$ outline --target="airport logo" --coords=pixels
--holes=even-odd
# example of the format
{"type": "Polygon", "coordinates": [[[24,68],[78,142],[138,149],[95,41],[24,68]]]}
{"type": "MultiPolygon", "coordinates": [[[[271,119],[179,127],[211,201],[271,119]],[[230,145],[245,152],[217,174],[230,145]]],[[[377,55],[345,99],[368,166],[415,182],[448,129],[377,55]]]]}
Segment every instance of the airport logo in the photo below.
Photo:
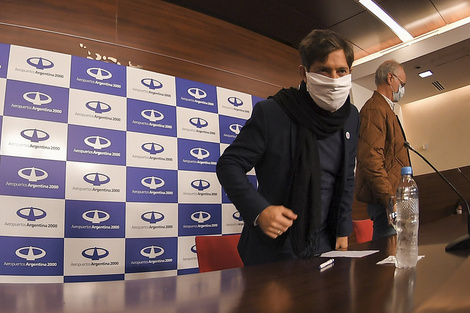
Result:
{"type": "MultiPolygon", "coordinates": [[[[125,202],[119,202],[91,201],[73,200],[66,200],[65,205],[65,238],[123,238],[125,235],[125,202]]],[[[106,200],[112,200],[107,197],[106,200]]],[[[108,192],[106,189],[104,192],[108,192]]]]}
{"type": "Polygon", "coordinates": [[[2,264],[1,275],[12,275],[18,277],[41,277],[45,278],[53,276],[58,278],[63,276],[63,268],[64,240],[60,238],[38,238],[12,237],[2,237],[2,257],[1,262],[2,264]]]}
{"type": "Polygon", "coordinates": [[[27,197],[52,198],[58,198],[60,199],[64,197],[65,176],[65,162],[59,161],[36,159],[31,159],[23,157],[12,157],[5,155],[1,155],[0,170],[2,174],[0,177],[0,194],[5,195],[27,197]]]}
{"type": "Polygon", "coordinates": [[[48,177],[48,173],[45,171],[41,169],[33,167],[28,167],[30,168],[23,168],[18,171],[18,175],[22,178],[27,180],[30,182],[35,182],[46,179],[48,177]]]}
{"type": "Polygon", "coordinates": [[[152,73],[148,71],[130,67],[124,67],[126,70],[126,74],[128,85],[127,94],[126,96],[133,99],[137,99],[154,103],[165,104],[175,106],[175,77],[163,74],[156,73],[152,73]]]}
{"type": "Polygon", "coordinates": [[[66,144],[67,132],[66,134],[67,125],[40,121],[34,121],[30,119],[19,119],[12,117],[5,117],[3,120],[2,147],[2,155],[7,155],[25,158],[29,157],[36,158],[44,158],[66,161],[66,154],[64,148],[66,144]]]}
{"type": "Polygon", "coordinates": [[[198,128],[203,128],[208,126],[209,125],[207,121],[205,119],[198,117],[194,117],[189,120],[190,124],[198,128]]]}
{"type": "MultiPolygon", "coordinates": [[[[57,86],[68,88],[70,80],[70,55],[67,55],[53,52],[43,51],[36,49],[16,46],[12,46],[10,51],[7,55],[3,55],[8,59],[2,60],[6,71],[8,69],[8,78],[13,80],[57,86]]],[[[7,52],[2,49],[2,53],[7,52]]],[[[0,65],[0,72],[2,72],[0,65]]]]}
{"type": "Polygon", "coordinates": [[[89,68],[86,70],[87,74],[96,79],[101,81],[103,80],[107,80],[112,78],[112,73],[104,69],[97,67],[95,68],[89,68]]]}
{"type": "Polygon", "coordinates": [[[82,256],[89,259],[94,260],[99,260],[104,258],[108,256],[109,255],[109,251],[103,248],[93,247],[95,248],[89,248],[82,251],[82,256]]]}
{"type": "Polygon", "coordinates": [[[191,236],[202,235],[219,234],[222,232],[221,225],[221,204],[209,204],[205,203],[203,204],[178,204],[178,227],[179,225],[178,234],[180,236],[191,236]]]}
{"type": "Polygon", "coordinates": [[[164,119],[164,114],[158,111],[151,109],[147,109],[149,110],[145,110],[141,111],[141,116],[150,121],[153,122],[159,121],[164,119]]]}
{"type": "Polygon", "coordinates": [[[151,245],[153,246],[148,246],[141,249],[140,252],[141,255],[150,259],[153,259],[158,257],[164,254],[165,250],[161,247],[151,245]]]}
{"type": "Polygon", "coordinates": [[[126,193],[128,202],[174,203],[178,200],[177,188],[178,190],[177,181],[177,172],[174,170],[156,169],[152,168],[134,167],[127,167],[127,183],[126,193]]]}
{"type": "Polygon", "coordinates": [[[196,179],[198,180],[193,180],[191,183],[191,187],[198,190],[199,191],[203,191],[211,186],[209,182],[205,180],[201,179],[196,179]]]}
{"type": "MultiPolygon", "coordinates": [[[[162,238],[176,237],[178,236],[177,223],[177,204],[169,204],[159,203],[155,206],[155,201],[147,204],[126,202],[126,214],[127,214],[125,222],[126,226],[125,238],[162,238]]],[[[150,242],[149,243],[140,245],[141,247],[154,244],[150,242]]]]}
{"type": "Polygon", "coordinates": [[[152,90],[160,89],[164,86],[163,85],[160,81],[150,78],[145,78],[141,80],[142,85],[143,85],[152,90]]]}
{"type": "Polygon", "coordinates": [[[68,132],[68,137],[67,154],[68,160],[72,161],[96,163],[123,165],[125,164],[126,150],[126,132],[110,129],[101,129],[75,125],[69,125],[68,132]]]}
{"type": "Polygon", "coordinates": [[[89,173],[83,176],[84,181],[88,183],[95,185],[93,186],[98,186],[106,184],[110,182],[110,177],[102,173],[95,172],[97,173],[89,173]]]}
{"type": "Polygon", "coordinates": [[[237,211],[233,204],[229,204],[231,205],[222,205],[222,226],[224,230],[223,233],[236,233],[240,232],[244,225],[244,221],[239,211],[237,211]]]}
{"type": "Polygon", "coordinates": [[[193,245],[192,247],[191,245],[190,251],[193,253],[197,253],[196,246],[197,245],[193,245]]]}
{"type": "Polygon", "coordinates": [[[23,99],[33,104],[34,105],[39,106],[46,105],[52,102],[52,97],[44,93],[36,91],[37,92],[27,92],[23,94],[23,99]]]}
{"type": "Polygon", "coordinates": [[[187,89],[188,94],[195,98],[196,99],[203,99],[207,97],[207,93],[204,90],[194,87],[187,89]]]}
{"type": "MultiPolygon", "coordinates": [[[[67,123],[68,117],[69,89],[52,84],[45,84],[32,83],[24,81],[9,80],[6,82],[5,102],[3,115],[13,116],[35,120],[44,120],[67,123]]],[[[30,70],[37,72],[36,70],[30,70]]]]}
{"type": "Polygon", "coordinates": [[[161,153],[165,150],[163,146],[157,143],[152,142],[148,142],[141,145],[142,150],[152,155],[155,155],[161,153]]]}
{"type": "Polygon", "coordinates": [[[221,198],[220,186],[218,183],[216,174],[213,172],[180,171],[179,176],[180,189],[179,190],[179,203],[221,203],[221,198]]]}
{"type": "Polygon", "coordinates": [[[228,97],[227,100],[229,103],[236,107],[242,106],[244,103],[241,99],[234,96],[230,96],[232,97],[228,97]]]}
{"type": "Polygon", "coordinates": [[[233,219],[234,219],[241,222],[242,220],[243,222],[243,219],[239,211],[237,211],[232,214],[233,219]]]}
{"type": "Polygon", "coordinates": [[[32,66],[39,70],[48,69],[54,67],[54,63],[51,61],[47,59],[40,57],[32,57],[28,59],[27,58],[27,63],[32,66]]]}
{"type": "Polygon", "coordinates": [[[165,218],[163,214],[159,212],[153,211],[149,211],[142,214],[141,217],[142,220],[151,224],[154,224],[161,221],[165,218]]]}
{"type": "Polygon", "coordinates": [[[191,214],[191,219],[199,224],[204,223],[211,219],[211,215],[207,212],[202,211],[198,211],[191,214]]]}
{"type": "Polygon", "coordinates": [[[179,78],[176,78],[176,94],[177,106],[182,107],[210,112],[217,113],[217,102],[216,87],[210,85],[188,80],[179,78]]]}
{"type": "Polygon", "coordinates": [[[219,115],[208,112],[204,112],[200,109],[189,109],[182,107],[178,107],[178,137],[197,141],[212,142],[219,143],[219,127],[218,125],[219,115]]]}
{"type": "Polygon", "coordinates": [[[73,56],[72,57],[71,69],[70,88],[120,96],[126,96],[126,68],[115,64],[73,56]]]}
{"type": "Polygon", "coordinates": [[[28,246],[30,247],[23,247],[16,250],[15,253],[18,257],[22,258],[28,261],[34,261],[38,259],[42,258],[46,255],[46,251],[45,250],[38,247],[28,246]]]}
{"type": "Polygon", "coordinates": [[[35,129],[26,129],[22,131],[21,131],[20,135],[24,138],[32,142],[36,142],[44,141],[50,138],[49,134],[46,132],[41,130],[35,129]]]}
{"type": "Polygon", "coordinates": [[[240,132],[247,120],[240,118],[229,116],[221,115],[219,116],[220,136],[220,143],[230,144],[233,142],[240,132]]]}
{"type": "Polygon", "coordinates": [[[246,120],[251,116],[252,106],[252,96],[248,94],[243,93],[218,87],[217,86],[218,108],[218,112],[223,115],[246,120]]]}
{"type": "Polygon", "coordinates": [[[139,273],[153,271],[176,270],[177,266],[176,262],[177,258],[177,238],[128,238],[126,241],[126,254],[125,258],[126,260],[125,273],[139,273]]]}
{"type": "Polygon", "coordinates": [[[39,208],[31,207],[24,207],[16,211],[17,216],[32,222],[41,219],[45,218],[47,214],[45,211],[39,208]]]}
{"type": "Polygon", "coordinates": [[[98,224],[106,221],[110,218],[110,214],[104,211],[95,209],[96,210],[90,210],[83,213],[82,216],[83,219],[90,222],[94,224],[98,224]]]}
{"type": "Polygon", "coordinates": [[[178,165],[180,170],[199,171],[206,172],[214,172],[220,153],[220,143],[205,142],[180,138],[178,138],[178,165]]]}
{"type": "Polygon", "coordinates": [[[111,106],[108,104],[104,102],[98,101],[90,101],[85,104],[85,105],[88,109],[98,114],[105,113],[111,111],[111,106]]]}
{"type": "Polygon", "coordinates": [[[203,148],[194,148],[190,150],[191,157],[192,156],[198,159],[198,160],[202,160],[208,158],[210,155],[209,151],[203,148]]]}
{"type": "Polygon", "coordinates": [[[108,139],[104,137],[98,136],[89,136],[84,139],[85,144],[91,147],[96,150],[99,150],[107,148],[111,146],[111,141],[108,139]]]}
{"type": "Polygon", "coordinates": [[[177,133],[176,127],[176,107],[153,102],[148,102],[127,98],[127,131],[176,137],[177,133]]]}
{"type": "Polygon", "coordinates": [[[148,176],[150,177],[146,177],[142,178],[141,183],[144,186],[149,188],[150,189],[155,190],[165,185],[165,181],[163,179],[153,176],[148,176]]]}
{"type": "Polygon", "coordinates": [[[244,126],[236,123],[233,124],[229,125],[229,130],[233,132],[233,133],[237,135],[239,134],[241,129],[244,126]]]}

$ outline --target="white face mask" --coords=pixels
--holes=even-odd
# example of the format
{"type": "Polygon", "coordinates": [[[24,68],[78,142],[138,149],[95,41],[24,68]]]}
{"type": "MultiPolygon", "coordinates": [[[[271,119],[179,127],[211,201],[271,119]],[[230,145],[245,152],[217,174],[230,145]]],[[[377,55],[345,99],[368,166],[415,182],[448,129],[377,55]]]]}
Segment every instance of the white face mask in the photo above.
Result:
{"type": "Polygon", "coordinates": [[[349,94],[351,87],[351,74],[346,75],[335,79],[319,74],[306,72],[307,82],[307,90],[312,98],[318,106],[327,111],[334,112],[343,106],[349,94]]]}
{"type": "Polygon", "coordinates": [[[397,102],[404,96],[405,92],[405,88],[398,79],[398,78],[394,76],[397,80],[399,84],[398,90],[396,92],[392,90],[392,100],[393,102],[397,102]]]}

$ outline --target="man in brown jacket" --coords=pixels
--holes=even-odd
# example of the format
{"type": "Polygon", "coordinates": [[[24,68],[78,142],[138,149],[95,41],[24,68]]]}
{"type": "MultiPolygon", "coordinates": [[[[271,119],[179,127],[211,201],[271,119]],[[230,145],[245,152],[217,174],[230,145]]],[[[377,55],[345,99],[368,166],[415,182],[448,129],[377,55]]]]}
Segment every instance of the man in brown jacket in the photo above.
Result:
{"type": "Polygon", "coordinates": [[[373,239],[394,234],[395,230],[388,223],[386,209],[390,196],[395,194],[401,175],[401,167],[410,166],[410,161],[408,151],[404,146],[405,136],[399,120],[394,111],[396,102],[403,96],[406,77],[403,67],[397,62],[389,59],[379,66],[375,74],[375,83],[377,87],[372,96],[364,105],[360,113],[360,137],[358,143],[356,176],[355,197],[359,201],[367,203],[367,210],[370,217],[373,221],[373,239]]]}

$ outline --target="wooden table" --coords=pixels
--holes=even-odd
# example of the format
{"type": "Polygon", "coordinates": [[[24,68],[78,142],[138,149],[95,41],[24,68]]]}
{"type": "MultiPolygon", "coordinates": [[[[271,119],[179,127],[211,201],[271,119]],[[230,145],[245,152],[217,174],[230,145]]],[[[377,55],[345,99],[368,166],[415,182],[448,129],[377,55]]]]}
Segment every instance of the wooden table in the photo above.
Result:
{"type": "Polygon", "coordinates": [[[107,312],[205,312],[255,312],[259,313],[296,312],[372,312],[376,313],[427,312],[470,312],[469,288],[470,284],[470,261],[466,253],[453,254],[445,252],[445,245],[466,233],[466,215],[446,217],[438,221],[420,226],[419,236],[419,254],[425,256],[414,270],[396,270],[394,265],[375,265],[381,260],[394,253],[396,235],[381,240],[350,246],[350,250],[379,249],[378,253],[362,258],[337,258],[333,267],[320,272],[317,266],[326,259],[297,260],[208,273],[140,280],[86,283],[14,284],[0,284],[0,312],[4,313],[107,312]]]}

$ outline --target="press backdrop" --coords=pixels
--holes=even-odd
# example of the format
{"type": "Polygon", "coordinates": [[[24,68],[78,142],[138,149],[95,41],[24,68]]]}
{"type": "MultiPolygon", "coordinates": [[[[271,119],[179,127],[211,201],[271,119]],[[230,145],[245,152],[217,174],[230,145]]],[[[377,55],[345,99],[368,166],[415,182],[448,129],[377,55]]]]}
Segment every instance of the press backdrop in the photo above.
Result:
{"type": "MultiPolygon", "coordinates": [[[[243,222],[235,207],[229,201],[216,178],[215,167],[218,157],[233,140],[250,115],[254,104],[262,99],[248,94],[140,69],[53,52],[12,45],[0,44],[0,247],[0,282],[63,282],[117,280],[164,276],[198,272],[194,237],[198,235],[223,235],[241,232],[243,222]]],[[[250,172],[248,177],[256,184],[254,173],[250,172]]]]}

